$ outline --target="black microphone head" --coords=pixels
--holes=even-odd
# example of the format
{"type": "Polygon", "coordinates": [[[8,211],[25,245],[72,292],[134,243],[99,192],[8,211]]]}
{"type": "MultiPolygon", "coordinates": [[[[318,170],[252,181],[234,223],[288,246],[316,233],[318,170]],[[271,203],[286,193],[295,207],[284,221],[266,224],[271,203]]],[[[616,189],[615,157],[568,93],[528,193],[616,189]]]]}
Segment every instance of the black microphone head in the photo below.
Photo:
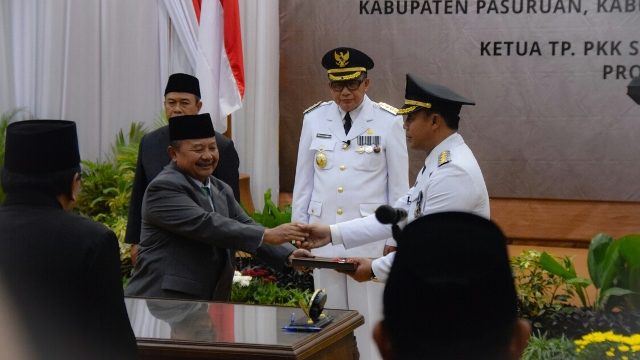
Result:
{"type": "Polygon", "coordinates": [[[396,209],[388,205],[381,205],[376,209],[375,214],[376,218],[380,223],[385,224],[392,224],[397,222],[396,218],[397,214],[396,209]]]}

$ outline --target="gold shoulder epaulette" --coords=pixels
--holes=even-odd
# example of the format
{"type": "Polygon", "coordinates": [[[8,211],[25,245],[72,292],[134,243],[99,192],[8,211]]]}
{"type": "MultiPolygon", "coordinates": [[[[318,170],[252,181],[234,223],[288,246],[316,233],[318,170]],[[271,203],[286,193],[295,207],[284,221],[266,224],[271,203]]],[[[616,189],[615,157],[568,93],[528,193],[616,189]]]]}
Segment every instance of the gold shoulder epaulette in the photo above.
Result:
{"type": "Polygon", "coordinates": [[[386,103],[382,102],[378,102],[379,107],[384,110],[394,115],[398,115],[397,114],[398,109],[386,103]]]}
{"type": "Polygon", "coordinates": [[[330,102],[326,102],[320,101],[316,103],[309,107],[303,111],[303,114],[305,114],[312,111],[313,110],[325,104],[327,104],[330,102]]]}
{"type": "Polygon", "coordinates": [[[446,150],[442,152],[441,152],[438,157],[438,167],[450,162],[451,160],[450,150],[446,150]]]}

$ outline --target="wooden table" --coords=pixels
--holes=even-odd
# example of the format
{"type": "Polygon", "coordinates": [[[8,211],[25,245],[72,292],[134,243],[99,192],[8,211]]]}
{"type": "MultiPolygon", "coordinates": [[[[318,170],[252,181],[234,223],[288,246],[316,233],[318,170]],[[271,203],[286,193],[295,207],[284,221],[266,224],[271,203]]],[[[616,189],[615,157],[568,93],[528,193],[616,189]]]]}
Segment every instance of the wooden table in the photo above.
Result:
{"type": "Polygon", "coordinates": [[[312,360],[329,359],[359,359],[353,330],[364,323],[363,316],[356,311],[326,309],[325,313],[335,318],[331,324],[318,333],[288,332],[281,328],[289,323],[292,313],[298,318],[305,316],[299,308],[268,306],[135,298],[125,298],[127,309],[137,340],[141,359],[308,359],[312,360]]]}

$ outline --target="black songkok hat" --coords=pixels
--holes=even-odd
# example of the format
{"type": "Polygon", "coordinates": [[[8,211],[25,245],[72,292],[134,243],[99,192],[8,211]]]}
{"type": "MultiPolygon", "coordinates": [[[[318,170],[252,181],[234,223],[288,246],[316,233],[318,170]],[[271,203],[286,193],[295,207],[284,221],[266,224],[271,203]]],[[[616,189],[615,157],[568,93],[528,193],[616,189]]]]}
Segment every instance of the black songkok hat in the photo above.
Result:
{"type": "Polygon", "coordinates": [[[322,57],[322,65],[327,70],[329,81],[344,81],[356,79],[364,72],[366,72],[374,67],[374,62],[368,55],[354,48],[340,47],[329,51],[322,57]]]}
{"type": "Polygon", "coordinates": [[[430,339],[439,344],[454,343],[462,338],[476,339],[479,329],[490,334],[499,330],[511,329],[516,320],[517,298],[508,256],[505,236],[495,223],[477,215],[460,212],[444,212],[423,216],[408,224],[401,233],[397,252],[384,291],[384,322],[391,334],[396,334],[399,342],[430,339]],[[415,327],[414,332],[409,332],[407,327],[415,327]]]}
{"type": "Polygon", "coordinates": [[[201,96],[199,84],[199,80],[195,77],[191,75],[182,73],[175,73],[169,76],[166,87],[164,95],[166,96],[168,92],[182,92],[189,93],[193,94],[199,98],[201,98],[201,96]]]}
{"type": "Polygon", "coordinates": [[[205,114],[193,115],[186,115],[173,117],[169,119],[169,133],[171,141],[190,139],[200,139],[214,137],[215,133],[209,113],[203,113],[205,114]]]}
{"type": "Polygon", "coordinates": [[[633,100],[639,105],[640,105],[640,77],[635,77],[628,85],[627,92],[628,96],[633,100]]]}
{"type": "Polygon", "coordinates": [[[80,158],[76,126],[75,122],[62,120],[28,120],[9,124],[6,131],[4,168],[12,172],[29,175],[41,175],[80,167],[80,158]]]}
{"type": "Polygon", "coordinates": [[[406,80],[405,101],[403,106],[398,110],[397,114],[402,115],[408,114],[423,108],[455,116],[459,114],[462,105],[476,105],[473,101],[467,99],[442,85],[428,83],[410,74],[406,74],[406,80]]]}

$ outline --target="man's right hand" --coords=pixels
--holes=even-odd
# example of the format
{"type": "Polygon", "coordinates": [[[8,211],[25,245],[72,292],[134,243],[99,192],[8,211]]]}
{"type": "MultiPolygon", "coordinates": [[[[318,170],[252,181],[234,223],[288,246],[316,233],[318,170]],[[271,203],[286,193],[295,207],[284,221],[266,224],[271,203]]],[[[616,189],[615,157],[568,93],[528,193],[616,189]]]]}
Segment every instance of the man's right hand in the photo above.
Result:
{"type": "Polygon", "coordinates": [[[266,229],[263,236],[263,242],[272,245],[277,245],[288,242],[297,243],[304,241],[308,235],[308,231],[304,229],[302,225],[297,223],[289,223],[285,224],[282,224],[274,228],[269,229],[269,228],[266,229]]]}
{"type": "Polygon", "coordinates": [[[355,271],[351,271],[347,272],[339,271],[351,277],[355,280],[359,282],[363,282],[372,280],[374,275],[372,269],[372,259],[368,258],[360,257],[356,257],[354,258],[348,258],[347,261],[351,263],[355,263],[357,266],[355,271]]]}
{"type": "Polygon", "coordinates": [[[331,243],[331,231],[329,225],[317,224],[309,224],[305,225],[302,225],[307,232],[308,232],[308,236],[305,241],[295,243],[297,246],[302,248],[309,249],[317,248],[331,243]]]}

